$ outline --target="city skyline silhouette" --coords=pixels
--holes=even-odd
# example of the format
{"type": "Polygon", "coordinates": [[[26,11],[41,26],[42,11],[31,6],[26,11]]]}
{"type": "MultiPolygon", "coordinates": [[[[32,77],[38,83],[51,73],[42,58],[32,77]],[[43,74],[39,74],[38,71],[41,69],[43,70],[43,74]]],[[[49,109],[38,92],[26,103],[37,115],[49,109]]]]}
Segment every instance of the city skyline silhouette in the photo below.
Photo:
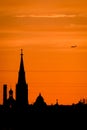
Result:
{"type": "MultiPolygon", "coordinates": [[[[21,49],[21,54],[19,55],[21,55],[19,68],[18,77],[18,81],[17,81],[15,90],[16,96],[14,99],[13,94],[14,93],[12,89],[13,88],[10,88],[9,93],[9,98],[6,97],[8,97],[7,94],[8,96],[7,91],[8,87],[7,84],[4,84],[3,87],[3,105],[5,105],[6,101],[10,99],[11,97],[12,99],[10,100],[14,100],[13,103],[14,101],[21,107],[23,107],[23,104],[24,106],[29,105],[29,101],[28,97],[29,91],[28,92],[29,87],[28,89],[28,84],[26,82],[26,75],[24,66],[23,53],[23,49],[21,49]],[[25,103],[26,105],[24,105],[25,103]]],[[[87,104],[87,99],[83,98],[81,99],[79,99],[77,103],[77,105],[80,101],[82,104],[87,104]]],[[[36,99],[36,103],[39,96],[40,97],[42,97],[44,104],[45,103],[48,105],[46,102],[44,102],[44,96],[43,98],[40,92],[38,94],[38,98],[37,96],[36,99]]],[[[59,106],[58,100],[56,97],[56,102],[52,105],[58,104],[59,106]]],[[[74,104],[75,104],[73,101],[71,105],[74,104]]],[[[33,102],[32,105],[34,104],[33,102]]],[[[48,104],[51,105],[53,104],[48,104]]],[[[63,103],[62,105],[64,105],[63,103]]],[[[66,105],[68,105],[67,103],[66,105]]],[[[10,104],[9,105],[10,107],[10,104]]]]}
{"type": "MultiPolygon", "coordinates": [[[[37,89],[38,91],[37,90],[37,94],[38,95],[34,96],[33,102],[32,100],[31,105],[34,101],[35,103],[36,98],[41,91],[41,93],[44,97],[44,95],[42,91],[45,86],[49,84],[48,83],[46,84],[47,83],[43,84],[45,83],[40,83],[40,87],[39,88],[43,89],[41,90],[37,89]]],[[[34,89],[36,88],[32,86],[34,85],[32,84],[31,86],[31,82],[28,76],[29,75],[26,75],[27,81],[29,82],[27,82],[30,87],[31,88],[29,88],[31,92],[30,93],[31,96],[29,97],[28,95],[28,101],[30,97],[30,99],[33,97],[32,94],[33,89],[35,91],[34,89]]],[[[57,99],[58,99],[59,103],[59,104],[64,104],[62,103],[61,103],[61,99],[60,96],[59,98],[60,94],[59,92],[59,96],[57,93],[57,95],[53,95],[55,96],[54,101],[51,102],[51,99],[50,102],[51,103],[46,103],[50,105],[51,104],[55,104],[57,99]]],[[[17,77],[14,85],[14,89],[13,89],[13,84],[11,82],[12,85],[11,84],[10,86],[12,86],[12,87],[10,87],[14,90],[14,93],[13,95],[15,99],[16,97],[16,95],[15,90],[16,92],[15,88],[15,84],[16,84],[18,79],[17,80],[18,77],[16,76],[18,75],[16,71],[15,75],[16,74],[15,76],[17,77]]],[[[84,96],[78,98],[77,102],[73,102],[72,100],[71,105],[74,103],[78,103],[78,101],[83,99],[84,97],[86,100],[86,96],[82,95],[84,96]]],[[[60,85],[61,84],[57,84],[57,87],[55,81],[54,84],[52,84],[55,88],[58,87],[56,88],[60,88],[60,85]]],[[[54,94],[55,93],[52,94],[49,93],[51,89],[51,88],[50,86],[49,91],[47,91],[48,98],[51,97],[49,96],[54,94]]],[[[62,72],[61,70],[57,72],[57,73],[61,74],[59,73],[64,73],[64,74],[68,72],[67,71],[63,72],[65,71],[62,72]]],[[[39,75],[36,76],[40,75],[41,72],[38,73],[38,71],[36,72],[35,73],[39,75]]],[[[74,73],[74,71],[70,71],[67,73],[73,73],[74,73]]],[[[4,92],[1,92],[2,97],[1,95],[1,97],[3,101],[3,97],[2,93],[4,92]]],[[[5,73],[9,74],[8,73],[11,75],[12,74],[6,71],[5,73]]],[[[75,73],[79,73],[81,72],[79,71],[75,71],[75,73]]],[[[8,91],[10,88],[9,86],[9,84],[10,84],[8,81],[8,89],[9,87],[8,91]]],[[[74,94],[73,96],[74,100],[76,98],[74,94]]],[[[47,73],[51,73],[52,75],[52,72],[48,71],[47,73]]],[[[78,85],[76,86],[76,85],[72,87],[78,87],[78,85]]],[[[65,105],[69,105],[67,102],[65,105]]],[[[30,73],[34,73],[35,72],[28,72],[30,73]]],[[[37,82],[35,83],[34,84],[36,84],[37,87],[37,82]]],[[[60,89],[57,91],[56,92],[58,92],[59,90],[60,93],[60,89]]],[[[80,84],[84,87],[84,83],[83,86],[82,84],[80,84]]],[[[64,91],[62,87],[61,88],[63,91],[64,91]]],[[[8,92],[7,93],[7,98],[8,96],[8,92]]],[[[61,96],[63,99],[62,93],[61,96]]],[[[27,71],[26,69],[26,73],[28,73],[27,71]]],[[[45,73],[44,71],[41,73],[45,73]]],[[[69,86],[70,88],[71,90],[71,86],[69,86]]],[[[2,70],[3,74],[4,74],[4,73],[2,70]]],[[[45,89],[44,92],[46,92],[45,89]]],[[[18,68],[17,70],[19,71],[18,68]]],[[[13,82],[15,81],[10,81],[13,82]]],[[[84,73],[86,73],[85,71],[84,73]]],[[[8,77],[10,77],[9,75],[8,77]]],[[[55,91],[55,89],[53,90],[55,91]]],[[[68,96],[67,94],[66,96],[68,96]]],[[[19,60],[20,62],[20,59],[19,60]]],[[[56,71],[55,72],[56,74],[56,71]]],[[[51,84],[51,81],[50,82],[51,84]]],[[[4,85],[4,82],[3,83],[4,85]]],[[[39,85],[39,82],[38,83],[39,85]]],[[[66,86],[65,87],[66,89],[66,86]]]]}
{"type": "Polygon", "coordinates": [[[64,123],[66,121],[70,122],[71,126],[73,122],[73,127],[78,124],[79,121],[81,121],[85,119],[87,115],[87,99],[83,99],[79,101],[78,102],[77,104],[67,105],[60,105],[58,102],[58,98],[53,106],[53,104],[48,105],[45,101],[43,96],[39,93],[34,103],[32,104],[31,105],[28,101],[28,85],[26,79],[26,73],[24,65],[23,55],[23,51],[21,48],[21,55],[19,68],[18,77],[17,83],[15,87],[16,87],[16,96],[15,100],[13,96],[13,91],[11,87],[9,91],[9,96],[7,99],[7,84],[4,84],[3,87],[3,103],[4,104],[0,105],[0,119],[2,119],[1,122],[0,129],[3,130],[3,129],[7,130],[11,129],[12,130],[18,130],[20,126],[21,130],[23,127],[28,129],[32,128],[32,129],[36,128],[41,129],[42,125],[45,130],[48,126],[51,130],[52,127],[57,128],[60,126],[61,128],[63,127],[59,124],[62,123],[64,123]],[[73,120],[74,117],[74,122],[73,120]],[[36,126],[33,125],[35,124],[36,126]],[[80,115],[80,119],[79,117],[80,115]],[[78,122],[77,121],[78,119],[78,122]]]}
{"type": "MultiPolygon", "coordinates": [[[[13,96],[13,92],[12,88],[10,88],[9,93],[9,98],[7,98],[7,88],[8,90],[7,84],[4,84],[3,87],[3,104],[4,106],[8,106],[9,108],[13,106],[16,106],[20,108],[25,107],[29,105],[29,99],[28,98],[29,90],[28,92],[29,87],[28,89],[28,84],[26,82],[26,75],[24,66],[23,53],[23,49],[21,49],[21,55],[19,69],[18,76],[18,80],[16,84],[15,93],[16,93],[16,97],[15,100],[13,96]]],[[[38,93],[38,97],[36,97],[36,101],[32,104],[30,104],[31,106],[32,105],[36,104],[37,107],[37,103],[38,104],[42,103],[43,106],[43,104],[45,105],[49,105],[44,101],[44,97],[42,97],[41,93],[38,93]],[[41,102],[39,103],[39,99],[41,102]]],[[[79,100],[77,104],[81,103],[82,104],[86,105],[87,103],[87,99],[83,98],[79,100]]],[[[62,105],[60,104],[58,103],[58,99],[56,99],[56,103],[52,105],[60,105],[62,105]]],[[[73,105],[77,105],[73,103],[72,102],[71,106],[73,105]]],[[[51,105],[53,104],[49,104],[51,105]]],[[[62,106],[63,105],[64,105],[63,103],[62,106]]]]}

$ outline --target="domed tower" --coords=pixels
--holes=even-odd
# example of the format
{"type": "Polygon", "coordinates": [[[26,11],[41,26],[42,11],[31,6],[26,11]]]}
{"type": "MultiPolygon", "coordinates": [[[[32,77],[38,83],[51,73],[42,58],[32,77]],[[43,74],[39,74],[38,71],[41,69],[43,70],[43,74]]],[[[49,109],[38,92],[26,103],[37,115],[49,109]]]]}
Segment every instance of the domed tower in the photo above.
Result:
{"type": "Polygon", "coordinates": [[[13,90],[11,88],[9,91],[9,98],[13,98],[13,90]]]}
{"type": "Polygon", "coordinates": [[[26,82],[25,73],[23,59],[23,51],[21,48],[21,58],[19,71],[18,78],[18,83],[16,85],[16,102],[18,107],[26,107],[28,104],[28,86],[26,82]]]}

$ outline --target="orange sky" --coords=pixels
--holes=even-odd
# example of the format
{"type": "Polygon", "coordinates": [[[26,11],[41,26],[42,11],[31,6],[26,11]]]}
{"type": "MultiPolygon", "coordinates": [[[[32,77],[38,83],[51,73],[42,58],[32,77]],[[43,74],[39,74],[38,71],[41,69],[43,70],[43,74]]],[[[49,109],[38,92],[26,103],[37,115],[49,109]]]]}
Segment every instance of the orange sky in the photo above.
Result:
{"type": "Polygon", "coordinates": [[[15,96],[15,87],[17,82],[19,66],[20,62],[20,49],[23,48],[24,54],[24,64],[26,73],[26,77],[29,88],[29,103],[33,103],[40,92],[48,104],[52,104],[56,103],[57,98],[60,104],[69,104],[76,103],[82,98],[87,98],[87,63],[86,59],[87,55],[87,1],[85,0],[72,0],[74,1],[66,0],[26,0],[4,0],[0,2],[0,98],[0,103],[2,103],[3,93],[2,89],[5,82],[8,86],[8,91],[11,86],[14,91],[14,98],[15,96]],[[71,48],[71,45],[77,45],[77,48],[71,48]]]}

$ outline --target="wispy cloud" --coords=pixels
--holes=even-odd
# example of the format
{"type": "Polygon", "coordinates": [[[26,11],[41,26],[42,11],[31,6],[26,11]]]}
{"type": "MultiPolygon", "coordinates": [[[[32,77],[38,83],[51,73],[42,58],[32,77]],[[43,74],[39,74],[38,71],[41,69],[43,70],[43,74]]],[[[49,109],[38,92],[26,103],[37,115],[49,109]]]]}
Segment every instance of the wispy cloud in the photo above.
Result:
{"type": "Polygon", "coordinates": [[[59,14],[45,15],[37,15],[31,14],[29,15],[16,15],[17,18],[25,18],[29,17],[36,18],[74,18],[78,16],[75,14],[59,14]]]}

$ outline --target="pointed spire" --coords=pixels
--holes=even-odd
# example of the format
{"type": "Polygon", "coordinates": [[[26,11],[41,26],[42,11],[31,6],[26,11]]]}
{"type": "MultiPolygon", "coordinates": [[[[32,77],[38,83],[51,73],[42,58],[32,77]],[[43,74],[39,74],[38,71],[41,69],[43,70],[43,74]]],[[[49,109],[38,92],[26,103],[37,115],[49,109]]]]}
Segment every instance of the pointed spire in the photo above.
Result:
{"type": "Polygon", "coordinates": [[[21,49],[21,55],[23,55],[23,49],[21,49]]]}
{"type": "Polygon", "coordinates": [[[20,70],[18,70],[24,72],[24,68],[23,57],[23,49],[21,49],[21,59],[20,66],[20,70]]]}
{"type": "Polygon", "coordinates": [[[24,66],[23,57],[23,49],[21,49],[21,58],[19,71],[18,83],[26,83],[25,76],[24,66]]]}
{"type": "Polygon", "coordinates": [[[21,49],[21,61],[23,65],[23,49],[21,49]]]}

